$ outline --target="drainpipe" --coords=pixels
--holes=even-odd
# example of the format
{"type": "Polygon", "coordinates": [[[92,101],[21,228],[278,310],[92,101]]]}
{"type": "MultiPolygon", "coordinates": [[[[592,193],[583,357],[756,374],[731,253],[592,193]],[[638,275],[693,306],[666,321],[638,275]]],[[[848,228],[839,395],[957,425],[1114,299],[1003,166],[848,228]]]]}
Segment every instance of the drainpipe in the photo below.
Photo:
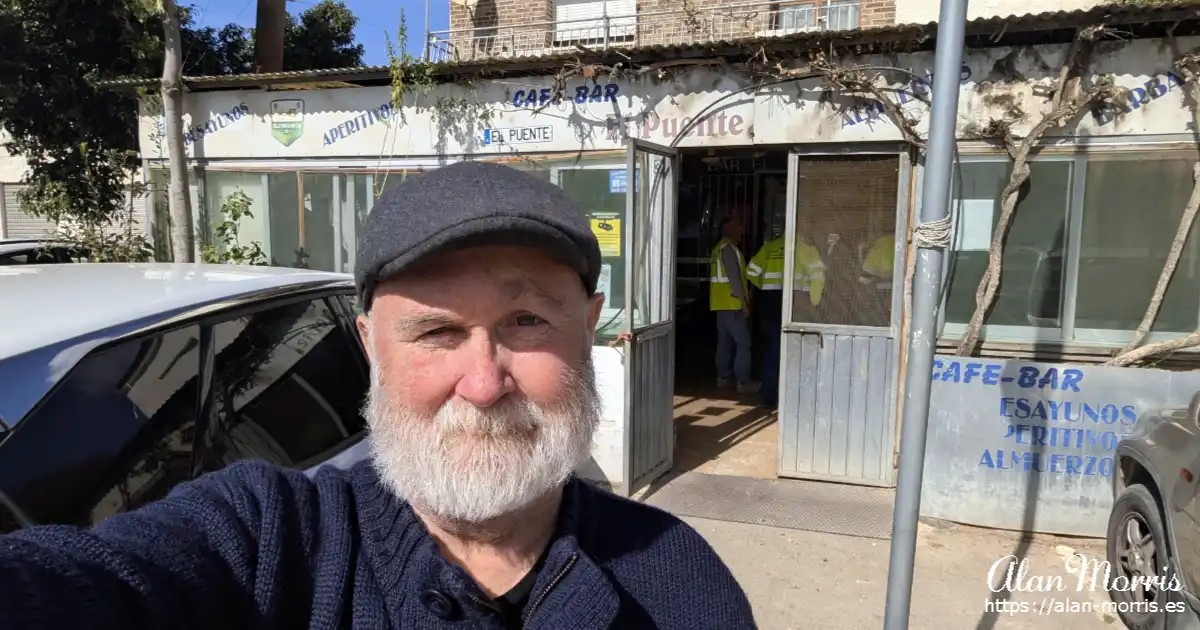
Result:
{"type": "Polygon", "coordinates": [[[913,286],[911,331],[906,359],[905,390],[897,490],[894,511],[883,630],[908,630],[929,412],[932,365],[936,347],[938,306],[944,248],[949,245],[948,216],[952,170],[956,138],[956,119],[967,7],[968,0],[941,0],[935,56],[935,70],[920,219],[913,229],[916,264],[913,286]]]}

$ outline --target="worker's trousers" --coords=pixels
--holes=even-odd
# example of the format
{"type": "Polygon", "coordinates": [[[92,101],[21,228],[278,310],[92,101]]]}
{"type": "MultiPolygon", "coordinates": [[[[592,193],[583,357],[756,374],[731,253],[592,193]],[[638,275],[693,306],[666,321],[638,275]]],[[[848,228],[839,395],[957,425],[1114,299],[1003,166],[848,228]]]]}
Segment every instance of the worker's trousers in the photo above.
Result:
{"type": "Polygon", "coordinates": [[[715,312],[718,338],[717,342],[716,361],[717,372],[720,379],[736,378],[737,383],[742,384],[751,382],[751,353],[752,339],[749,319],[739,310],[721,310],[715,312]]]}
{"type": "Polygon", "coordinates": [[[779,290],[760,291],[755,310],[761,313],[762,331],[764,338],[764,349],[762,359],[762,381],[760,392],[762,404],[769,407],[777,406],[780,374],[782,314],[782,300],[783,292],[779,290]]]}

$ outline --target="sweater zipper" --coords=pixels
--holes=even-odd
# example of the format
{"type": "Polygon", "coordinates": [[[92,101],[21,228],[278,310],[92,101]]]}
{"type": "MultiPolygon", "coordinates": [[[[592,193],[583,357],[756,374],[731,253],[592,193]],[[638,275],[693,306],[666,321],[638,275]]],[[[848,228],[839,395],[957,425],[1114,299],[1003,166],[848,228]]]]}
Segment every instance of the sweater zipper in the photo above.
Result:
{"type": "Polygon", "coordinates": [[[559,571],[547,586],[531,604],[523,616],[522,623],[522,628],[527,627],[528,621],[536,610],[549,594],[562,580],[578,559],[578,554],[572,554],[565,566],[559,571]]]}

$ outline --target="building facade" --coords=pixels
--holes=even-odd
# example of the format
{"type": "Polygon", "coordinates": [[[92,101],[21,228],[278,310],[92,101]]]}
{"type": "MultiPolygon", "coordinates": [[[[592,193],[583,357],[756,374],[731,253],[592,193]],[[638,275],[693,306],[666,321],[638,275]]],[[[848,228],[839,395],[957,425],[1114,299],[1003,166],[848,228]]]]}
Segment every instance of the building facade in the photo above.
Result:
{"type": "Polygon", "coordinates": [[[3,147],[7,139],[3,131],[0,131],[0,239],[11,238],[37,238],[45,235],[53,230],[53,225],[46,221],[30,215],[22,210],[17,194],[22,189],[27,167],[26,162],[23,158],[9,154],[3,147]]]}
{"type": "Polygon", "coordinates": [[[818,0],[806,2],[699,0],[457,0],[450,3],[450,30],[429,33],[429,55],[435,61],[453,61],[534,56],[587,48],[614,48],[663,46],[757,38],[825,30],[837,31],[896,24],[896,0],[818,0]]]}
{"type": "MultiPolygon", "coordinates": [[[[825,30],[836,31],[937,22],[941,0],[784,0],[451,0],[449,30],[427,33],[427,50],[432,60],[441,61],[516,58],[589,48],[667,46],[763,37],[825,30]]],[[[1020,16],[1034,12],[1028,4],[1015,0],[985,0],[968,5],[968,20],[1020,16]]],[[[1056,0],[1032,8],[1038,12],[1086,10],[1104,3],[1100,0],[1056,0]]]]}
{"type": "MultiPolygon", "coordinates": [[[[224,203],[238,190],[250,198],[254,216],[240,222],[240,242],[260,241],[273,264],[352,272],[356,237],[379,194],[408,176],[460,160],[500,160],[560,185],[586,213],[603,248],[605,308],[594,356],[605,411],[592,461],[584,474],[628,491],[644,485],[673,465],[677,436],[704,420],[673,417],[675,387],[711,362],[706,269],[720,215],[741,208],[750,227],[742,250],[750,252],[777,233],[786,237],[788,257],[815,250],[826,268],[821,291],[789,270],[785,275],[781,400],[772,472],[779,476],[888,487],[894,485],[907,311],[905,288],[911,227],[921,199],[922,162],[879,100],[832,91],[820,75],[767,84],[753,72],[753,48],[720,64],[686,63],[666,73],[554,77],[564,58],[543,58],[541,69],[489,64],[490,78],[448,82],[394,104],[385,71],[325,77],[274,76],[194,82],[185,102],[186,145],[194,167],[192,194],[201,239],[210,239],[224,203]],[[891,269],[863,283],[866,253],[891,238],[891,269]],[[634,335],[634,343],[609,345],[623,331],[634,335]]],[[[1014,21],[996,38],[996,22],[974,23],[961,70],[953,205],[954,235],[946,265],[923,500],[924,515],[984,526],[1102,536],[1111,499],[1116,442],[1161,406],[1185,406],[1200,385],[1200,372],[1101,367],[1131,336],[1147,304],[1192,185],[1197,140],[1169,47],[1161,37],[1133,36],[1099,50],[1089,67],[1092,76],[1110,76],[1123,89],[1121,101],[1093,109],[1043,138],[1007,241],[1000,294],[984,326],[982,349],[972,357],[950,356],[972,312],[1010,165],[1006,152],[978,134],[994,120],[1011,120],[1014,134],[1025,134],[1050,107],[1045,92],[1070,48],[1061,35],[1093,18],[1084,14],[1014,21]],[[1003,37],[1058,39],[1037,45],[1006,45],[1003,37]]],[[[849,43],[839,62],[877,71],[918,135],[926,132],[933,51],[870,53],[870,45],[849,43]]],[[[1200,328],[1200,240],[1193,229],[1150,339],[1170,339],[1200,328]]],[[[152,181],[165,177],[160,118],[146,114],[141,121],[141,148],[152,181]]],[[[1131,31],[1180,16],[1131,12],[1105,18],[1131,31]]],[[[829,51],[830,41],[807,35],[778,45],[829,51]]],[[[656,64],[657,50],[628,49],[629,64],[656,64]]],[[[1197,34],[1178,31],[1181,50],[1200,45],[1197,34]]],[[[1174,366],[1196,366],[1195,352],[1172,356],[1174,366]]],[[[912,28],[886,31],[911,44],[912,28]]],[[[157,198],[152,215],[165,218],[165,200],[157,198]]],[[[447,73],[470,71],[461,64],[442,68],[447,73]]]]}

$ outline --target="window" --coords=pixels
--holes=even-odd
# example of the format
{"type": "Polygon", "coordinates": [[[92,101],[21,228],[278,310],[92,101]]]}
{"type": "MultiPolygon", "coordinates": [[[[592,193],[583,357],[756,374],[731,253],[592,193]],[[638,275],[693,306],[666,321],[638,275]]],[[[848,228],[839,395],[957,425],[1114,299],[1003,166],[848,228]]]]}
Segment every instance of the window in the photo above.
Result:
{"type": "MultiPolygon", "coordinates": [[[[1031,164],[1031,175],[1022,192],[1010,229],[1002,261],[1003,271],[994,307],[986,323],[993,335],[1004,335],[1028,327],[1056,329],[1061,328],[1061,293],[1067,222],[1067,204],[1072,163],[1066,161],[1040,161],[1031,164]]],[[[963,331],[975,308],[975,293],[988,262],[988,251],[1000,211],[1000,193],[1008,181],[1010,164],[1006,162],[969,162],[961,165],[961,183],[956,182],[954,255],[950,257],[951,279],[945,310],[946,331],[963,331]]]]}
{"type": "Polygon", "coordinates": [[[264,459],[284,466],[306,468],[321,462],[363,437],[366,423],[359,413],[369,386],[364,356],[360,347],[336,317],[327,300],[319,299],[284,304],[216,324],[213,328],[215,360],[210,431],[202,457],[205,470],[215,470],[243,458],[264,459]]]}
{"type": "Polygon", "coordinates": [[[204,229],[198,233],[203,235],[205,245],[214,245],[221,246],[215,230],[224,220],[222,209],[224,205],[235,193],[240,192],[246,195],[250,201],[250,211],[252,216],[242,218],[238,225],[238,243],[244,246],[256,241],[266,250],[269,243],[269,234],[268,201],[266,187],[266,176],[261,173],[218,171],[208,171],[204,177],[204,215],[199,219],[204,229]]]}
{"type": "Polygon", "coordinates": [[[797,163],[796,216],[792,272],[793,284],[791,322],[821,325],[886,327],[891,324],[894,265],[894,241],[900,162],[896,155],[849,155],[845,156],[815,156],[800,158],[797,163]]]}
{"type": "MultiPolygon", "coordinates": [[[[992,340],[1037,341],[1068,341],[1105,344],[1124,344],[1141,320],[1160,273],[1184,207],[1191,192],[1194,155],[1157,152],[1129,151],[1046,157],[1031,163],[1031,176],[1021,192],[1004,251],[1001,280],[994,306],[985,322],[984,335],[992,340]]],[[[944,333],[949,336],[961,335],[975,308],[975,293],[987,263],[987,253],[999,212],[999,195],[1008,179],[1009,161],[991,157],[963,162],[954,198],[955,232],[953,253],[948,259],[944,333]]],[[[1200,252],[1193,229],[1151,334],[1158,337],[1195,331],[1200,320],[1200,252]]]]}
{"type": "MultiPolygon", "coordinates": [[[[1139,325],[1161,272],[1193,185],[1192,169],[1196,157],[1163,155],[1150,157],[1098,156],[1088,159],[1085,180],[1074,325],[1077,337],[1103,339],[1106,331],[1132,331],[1139,325]]],[[[1196,330],[1200,316],[1200,254],[1198,232],[1194,225],[1170,284],[1151,332],[1188,333],[1196,330]]]]}
{"type": "Polygon", "coordinates": [[[847,30],[859,28],[859,2],[855,0],[836,0],[828,2],[821,0],[804,2],[782,2],[775,4],[769,18],[769,31],[773,34],[783,34],[817,30],[847,30]]]}
{"type": "Polygon", "coordinates": [[[604,307],[597,329],[597,335],[602,338],[615,337],[624,326],[627,316],[625,300],[625,288],[627,252],[625,252],[624,231],[629,228],[626,218],[625,165],[617,163],[573,163],[569,166],[555,168],[552,178],[589,218],[594,230],[605,234],[601,241],[602,266],[597,290],[605,295],[604,307]]]}
{"type": "Polygon", "coordinates": [[[586,45],[602,45],[632,41],[636,35],[637,9],[635,0],[554,0],[556,29],[554,39],[554,46],[586,45]]]}
{"type": "MultiPolygon", "coordinates": [[[[201,223],[205,228],[197,233],[207,235],[208,243],[215,243],[215,228],[222,220],[221,205],[234,193],[239,191],[250,197],[252,217],[243,218],[239,225],[238,241],[244,246],[256,241],[263,249],[270,265],[306,268],[347,273],[352,272],[356,253],[356,240],[380,195],[419,171],[381,171],[373,173],[327,173],[296,170],[270,173],[209,170],[204,173],[205,193],[201,223]]],[[[164,232],[157,237],[169,240],[169,235],[164,232]]],[[[166,221],[165,213],[159,220],[166,221]]]]}
{"type": "Polygon", "coordinates": [[[0,490],[36,523],[92,524],[115,512],[131,509],[164,496],[170,488],[189,477],[194,425],[198,410],[199,328],[192,326],[104,348],[84,358],[0,446],[0,490]]]}

